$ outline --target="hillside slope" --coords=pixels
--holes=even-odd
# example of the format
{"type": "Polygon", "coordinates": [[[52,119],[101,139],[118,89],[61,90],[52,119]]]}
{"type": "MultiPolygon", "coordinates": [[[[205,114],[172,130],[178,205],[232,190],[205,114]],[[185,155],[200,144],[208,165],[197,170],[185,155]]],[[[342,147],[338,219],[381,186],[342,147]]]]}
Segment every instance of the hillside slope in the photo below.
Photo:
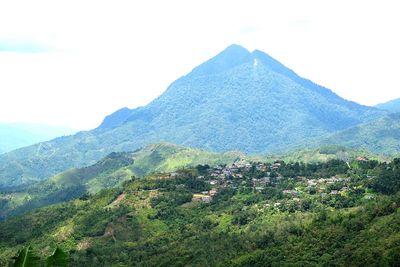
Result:
{"type": "Polygon", "coordinates": [[[33,180],[44,179],[69,168],[86,166],[92,164],[111,152],[132,151],[147,144],[166,141],[186,146],[201,148],[213,151],[224,151],[237,150],[249,153],[279,152],[301,141],[344,129],[382,116],[386,112],[344,100],[329,90],[300,77],[270,56],[258,50],[251,53],[242,47],[233,44],[213,58],[197,67],[190,73],[172,83],[162,95],[146,106],[131,110],[124,108],[108,116],[98,128],[87,132],[81,132],[73,136],[60,138],[47,142],[11,152],[0,156],[0,187],[8,185],[17,185],[33,180]]]}
{"type": "Polygon", "coordinates": [[[230,164],[239,159],[248,158],[239,152],[217,153],[213,153],[202,150],[189,148],[167,143],[162,143],[147,146],[134,152],[127,152],[111,153],[96,163],[87,167],[70,169],[54,176],[45,181],[35,183],[29,186],[25,186],[5,189],[0,194],[0,219],[10,216],[23,213],[33,209],[57,203],[66,201],[89,194],[94,194],[105,188],[120,187],[122,183],[135,177],[142,177],[150,173],[157,172],[171,172],[179,168],[190,167],[196,166],[200,164],[208,164],[213,166],[220,164],[230,164]]]}
{"type": "Polygon", "coordinates": [[[400,112],[400,98],[399,98],[387,102],[376,105],[375,107],[380,109],[388,111],[392,113],[395,113],[400,112]]]}
{"type": "Polygon", "coordinates": [[[400,158],[390,163],[368,162],[353,162],[348,165],[344,162],[335,160],[322,164],[281,164],[275,172],[273,166],[268,165],[263,169],[240,167],[235,170],[236,178],[223,177],[218,179],[218,184],[212,183],[216,169],[206,169],[192,168],[178,171],[176,176],[165,179],[155,176],[132,180],[123,184],[122,188],[104,190],[95,195],[44,208],[0,222],[0,266],[7,266],[19,249],[32,244],[42,260],[49,256],[56,247],[61,247],[69,256],[71,266],[333,266],[397,266],[400,254],[400,158]]]}
{"type": "Polygon", "coordinates": [[[351,148],[365,149],[374,153],[390,155],[400,155],[400,113],[399,113],[389,115],[368,123],[362,124],[328,136],[317,141],[315,145],[319,146],[323,144],[336,144],[345,146],[351,148]]]}

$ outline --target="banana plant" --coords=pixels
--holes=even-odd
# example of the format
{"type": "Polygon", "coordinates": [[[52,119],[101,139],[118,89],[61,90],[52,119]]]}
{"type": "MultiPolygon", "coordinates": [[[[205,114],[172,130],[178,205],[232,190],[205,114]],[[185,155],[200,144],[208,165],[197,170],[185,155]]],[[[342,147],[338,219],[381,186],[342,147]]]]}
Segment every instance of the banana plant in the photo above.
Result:
{"type": "Polygon", "coordinates": [[[32,247],[30,246],[27,247],[19,251],[17,256],[13,258],[15,259],[13,266],[16,267],[39,267],[41,266],[40,262],[40,258],[36,255],[32,247]]]}
{"type": "MultiPolygon", "coordinates": [[[[29,246],[20,250],[15,258],[13,256],[14,262],[9,265],[11,266],[16,267],[41,267],[44,265],[31,246],[29,246]]],[[[57,247],[51,256],[48,257],[45,262],[45,267],[67,267],[69,262],[68,254],[58,247],[57,247]]]]}
{"type": "Polygon", "coordinates": [[[46,267],[64,267],[68,266],[68,254],[58,247],[57,247],[51,256],[48,257],[46,261],[46,267]]]}

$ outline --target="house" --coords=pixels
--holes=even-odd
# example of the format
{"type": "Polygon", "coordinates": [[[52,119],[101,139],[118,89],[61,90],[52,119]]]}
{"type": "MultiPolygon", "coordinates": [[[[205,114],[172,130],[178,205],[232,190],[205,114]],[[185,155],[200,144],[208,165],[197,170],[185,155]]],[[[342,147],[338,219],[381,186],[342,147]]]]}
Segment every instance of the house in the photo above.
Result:
{"type": "Polygon", "coordinates": [[[337,195],[338,194],[338,190],[331,190],[330,194],[333,195],[337,195]]]}
{"type": "Polygon", "coordinates": [[[267,185],[266,184],[270,183],[270,178],[268,177],[262,177],[264,178],[257,179],[253,178],[252,180],[254,188],[255,187],[259,187],[263,188],[267,185]]]}
{"type": "Polygon", "coordinates": [[[267,166],[265,164],[261,163],[259,163],[258,165],[257,163],[256,169],[259,171],[265,172],[267,170],[267,166]]]}
{"type": "Polygon", "coordinates": [[[215,196],[217,193],[217,189],[213,188],[214,189],[212,189],[207,193],[211,196],[215,196]]]}
{"type": "Polygon", "coordinates": [[[356,159],[357,161],[366,162],[368,161],[368,158],[364,156],[358,156],[356,159]]]}
{"type": "Polygon", "coordinates": [[[294,190],[283,190],[283,192],[282,190],[283,194],[288,195],[297,195],[300,193],[298,191],[294,190]]]}
{"type": "Polygon", "coordinates": [[[275,170],[279,168],[280,166],[281,168],[281,163],[279,162],[275,162],[275,163],[271,165],[271,168],[275,170]]]}
{"type": "Polygon", "coordinates": [[[309,180],[311,179],[307,180],[308,187],[309,186],[316,186],[317,184],[318,183],[314,180],[309,180]]]}
{"type": "Polygon", "coordinates": [[[212,197],[208,195],[202,194],[194,194],[192,200],[193,202],[197,202],[210,203],[212,201],[212,197]]]}

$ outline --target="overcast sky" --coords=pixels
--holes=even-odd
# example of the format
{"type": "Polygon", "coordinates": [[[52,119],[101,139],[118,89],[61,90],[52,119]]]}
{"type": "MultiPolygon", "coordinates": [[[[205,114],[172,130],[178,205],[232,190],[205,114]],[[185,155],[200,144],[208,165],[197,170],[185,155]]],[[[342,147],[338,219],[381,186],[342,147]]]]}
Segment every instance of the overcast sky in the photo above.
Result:
{"type": "Polygon", "coordinates": [[[233,42],[251,50],[258,49],[264,51],[294,70],[299,74],[331,89],[344,98],[371,106],[400,96],[399,64],[400,60],[399,14],[398,1],[382,0],[370,1],[346,0],[289,0],[259,1],[209,0],[193,1],[189,0],[103,1],[55,1],[22,1],[0,1],[0,122],[22,121],[64,125],[80,129],[89,129],[97,126],[106,115],[124,106],[132,108],[146,104],[163,92],[171,82],[189,72],[194,67],[218,53],[233,42]]]}

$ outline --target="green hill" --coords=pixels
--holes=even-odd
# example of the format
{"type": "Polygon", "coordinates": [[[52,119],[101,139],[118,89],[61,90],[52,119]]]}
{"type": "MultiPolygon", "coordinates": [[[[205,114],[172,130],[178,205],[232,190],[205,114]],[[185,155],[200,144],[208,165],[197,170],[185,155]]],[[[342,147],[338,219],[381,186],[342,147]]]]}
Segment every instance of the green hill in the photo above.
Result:
{"type": "Polygon", "coordinates": [[[199,167],[176,171],[176,175],[165,178],[155,175],[125,182],[120,188],[103,190],[95,195],[44,208],[0,222],[0,266],[6,266],[21,248],[31,245],[39,257],[45,260],[58,246],[67,253],[71,266],[386,266],[397,266],[400,253],[400,160],[396,159],[389,163],[380,163],[376,161],[353,161],[349,165],[342,161],[332,160],[320,164],[285,163],[236,167],[232,170],[234,175],[216,178],[212,174],[221,170],[212,168],[199,167]]]}
{"type": "Polygon", "coordinates": [[[293,162],[320,163],[332,160],[340,160],[351,161],[360,156],[366,156],[370,159],[383,160],[390,160],[390,158],[376,155],[364,150],[355,150],[340,146],[324,146],[319,148],[298,150],[285,154],[273,156],[269,155],[249,156],[242,153],[233,151],[225,153],[214,153],[202,150],[184,147],[168,143],[161,143],[147,146],[134,152],[114,152],[89,167],[71,169],[60,173],[44,181],[34,183],[30,185],[4,189],[0,196],[3,200],[0,206],[0,218],[17,215],[41,207],[69,200],[89,194],[94,194],[105,188],[119,187],[126,181],[136,177],[142,177],[151,173],[158,173],[171,172],[183,167],[192,167],[200,164],[212,166],[230,164],[239,160],[250,162],[271,162],[278,161],[293,162]]]}
{"type": "Polygon", "coordinates": [[[399,98],[387,102],[376,105],[375,107],[380,109],[388,111],[392,113],[395,113],[400,112],[400,98],[399,98]]]}
{"type": "Polygon", "coordinates": [[[96,129],[86,132],[81,132],[73,136],[60,138],[11,152],[0,156],[0,187],[24,184],[32,180],[42,180],[65,170],[93,164],[111,152],[132,151],[147,144],[165,141],[183,145],[221,152],[237,150],[247,153],[273,153],[280,152],[307,139],[314,139],[322,135],[342,130],[382,116],[386,112],[370,107],[364,106],[345,100],[327,89],[301,77],[267,54],[257,50],[251,52],[237,45],[232,45],[213,58],[193,69],[193,71],[172,83],[163,94],[146,106],[131,110],[124,108],[106,117],[103,123],[96,129]]]}
{"type": "Polygon", "coordinates": [[[331,135],[317,141],[315,145],[319,146],[323,144],[339,144],[347,147],[367,150],[377,154],[388,155],[400,155],[400,113],[396,114],[392,114],[368,123],[362,124],[331,135]]]}
{"type": "Polygon", "coordinates": [[[0,218],[22,213],[37,208],[65,201],[88,194],[98,193],[101,189],[119,187],[124,182],[134,177],[142,177],[150,173],[157,172],[170,172],[179,168],[195,166],[201,164],[208,164],[213,166],[220,164],[229,164],[246,156],[238,152],[218,153],[213,153],[202,150],[189,148],[166,143],[162,143],[147,146],[134,152],[126,152],[112,153],[93,165],[87,167],[71,169],[56,175],[47,180],[26,186],[4,189],[0,196],[3,200],[0,204],[0,218]]]}
{"type": "Polygon", "coordinates": [[[335,159],[344,161],[349,162],[355,159],[360,156],[366,157],[373,160],[385,161],[389,161],[394,157],[389,155],[376,154],[369,151],[365,149],[352,148],[346,147],[342,145],[321,145],[320,147],[314,148],[310,145],[309,148],[301,149],[297,149],[281,155],[269,156],[265,157],[271,161],[278,160],[282,160],[286,162],[302,162],[311,163],[324,162],[335,159]]]}

